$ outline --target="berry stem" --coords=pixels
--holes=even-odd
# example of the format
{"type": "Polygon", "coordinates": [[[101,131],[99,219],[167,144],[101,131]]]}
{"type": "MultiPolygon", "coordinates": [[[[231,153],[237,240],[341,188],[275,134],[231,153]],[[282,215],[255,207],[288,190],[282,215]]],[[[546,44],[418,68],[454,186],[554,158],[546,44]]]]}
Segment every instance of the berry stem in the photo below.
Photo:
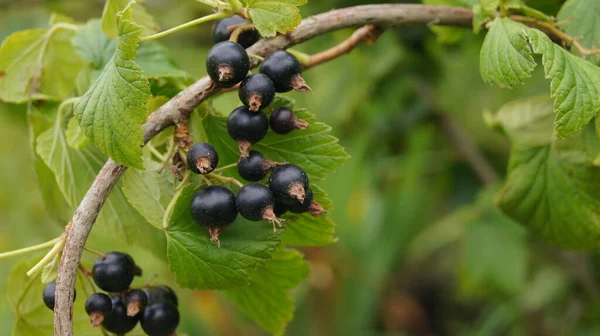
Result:
{"type": "Polygon", "coordinates": [[[303,68],[308,68],[311,64],[311,55],[308,54],[294,49],[287,49],[287,53],[288,52],[297,58],[303,68]]]}
{"type": "Polygon", "coordinates": [[[162,225],[163,229],[167,229],[170,224],[169,221],[171,215],[174,209],[176,202],[181,195],[184,188],[189,182],[192,173],[188,170],[186,170],[182,179],[181,183],[177,186],[176,191],[168,205],[163,216],[162,225]]]}
{"type": "Polygon", "coordinates": [[[230,28],[231,30],[232,28],[231,33],[232,32],[230,36],[229,41],[236,42],[237,44],[240,34],[241,34],[246,31],[252,30],[256,28],[252,22],[247,22],[236,25],[235,25],[228,27],[228,32],[230,28]]]}
{"type": "Polygon", "coordinates": [[[215,172],[219,172],[224,170],[232,168],[237,167],[238,164],[237,163],[233,163],[222,167],[216,168],[218,169],[213,170],[213,174],[215,172]]]}
{"type": "Polygon", "coordinates": [[[105,254],[99,251],[92,249],[89,248],[84,246],[84,250],[91,253],[103,258],[105,257],[105,254]]]}
{"type": "Polygon", "coordinates": [[[79,270],[80,270],[84,278],[86,279],[90,286],[94,294],[96,293],[96,289],[94,284],[90,276],[91,275],[91,271],[81,264],[79,266],[79,270]]]}
{"type": "Polygon", "coordinates": [[[34,252],[48,248],[52,247],[60,238],[60,237],[48,241],[40,244],[39,244],[16,250],[0,253],[0,259],[12,257],[34,252]]]}
{"type": "Polygon", "coordinates": [[[248,55],[249,57],[254,58],[261,62],[262,62],[266,59],[258,55],[250,53],[248,53],[248,55]]]}
{"type": "Polygon", "coordinates": [[[54,247],[35,265],[26,273],[30,277],[34,277],[41,272],[44,267],[59,253],[61,252],[65,244],[66,240],[66,235],[64,232],[58,239],[55,243],[54,247]]]}
{"type": "Polygon", "coordinates": [[[220,181],[224,183],[230,183],[235,185],[241,188],[242,187],[245,185],[233,177],[227,177],[210,173],[212,174],[207,174],[205,175],[209,178],[212,178],[216,180],[220,181]]]}
{"type": "Polygon", "coordinates": [[[147,146],[152,154],[156,156],[161,162],[163,162],[167,160],[167,157],[161,153],[153,146],[149,143],[148,142],[147,146]]]}
{"type": "Polygon", "coordinates": [[[224,18],[230,17],[231,15],[230,13],[222,12],[212,14],[196,19],[175,27],[169,29],[162,32],[151,35],[145,36],[140,38],[140,42],[148,41],[157,39],[171,34],[190,27],[200,24],[224,18]]]}

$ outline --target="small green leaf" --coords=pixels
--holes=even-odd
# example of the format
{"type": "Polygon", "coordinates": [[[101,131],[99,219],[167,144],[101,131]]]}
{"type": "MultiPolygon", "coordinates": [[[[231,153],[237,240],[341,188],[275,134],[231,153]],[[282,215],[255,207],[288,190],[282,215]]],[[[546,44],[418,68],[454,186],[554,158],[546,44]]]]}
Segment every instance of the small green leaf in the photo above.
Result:
{"type": "Polygon", "coordinates": [[[242,311],[268,332],[275,335],[282,335],[288,322],[292,319],[295,308],[293,299],[287,292],[295,287],[309,275],[310,265],[303,258],[302,254],[295,250],[285,249],[273,253],[273,259],[266,262],[265,267],[249,273],[251,280],[248,286],[227,290],[226,293],[242,311]]]}
{"type": "Polygon", "coordinates": [[[66,132],[67,143],[74,149],[81,149],[85,147],[89,144],[89,139],[86,138],[84,133],[77,121],[78,120],[74,117],[69,120],[66,132]]]}
{"type": "Polygon", "coordinates": [[[133,12],[132,21],[143,27],[142,31],[144,35],[149,35],[159,31],[159,28],[154,19],[141,4],[143,0],[134,1],[126,0],[107,0],[103,12],[101,22],[102,28],[105,34],[112,38],[115,38],[120,35],[118,31],[119,30],[118,26],[120,18],[118,14],[128,6],[135,7],[133,12]]]}
{"type": "Polygon", "coordinates": [[[492,82],[502,87],[511,87],[517,84],[522,84],[525,78],[529,78],[536,64],[532,56],[532,53],[527,40],[521,33],[526,26],[506,18],[496,18],[493,22],[490,30],[486,36],[481,49],[480,56],[480,72],[482,77],[485,82],[492,82]]]}
{"type": "Polygon", "coordinates": [[[249,272],[261,266],[270,258],[270,253],[280,244],[277,234],[273,233],[271,225],[267,223],[246,221],[240,217],[230,226],[222,231],[220,238],[220,247],[210,240],[207,230],[192,220],[189,208],[195,189],[192,185],[188,185],[182,192],[180,197],[176,201],[175,206],[169,221],[170,225],[166,230],[168,245],[168,257],[170,269],[175,275],[179,287],[205,290],[210,289],[224,289],[247,285],[251,282],[249,272]]]}
{"type": "Polygon", "coordinates": [[[295,29],[300,23],[302,18],[297,7],[306,4],[308,0],[244,0],[249,11],[251,19],[256,26],[260,34],[264,37],[270,37],[275,36],[278,32],[284,34],[295,29]]]}
{"type": "Polygon", "coordinates": [[[117,162],[131,167],[142,168],[142,157],[143,131],[141,127],[147,117],[146,103],[151,96],[148,82],[141,68],[134,62],[139,38],[142,28],[132,21],[132,7],[128,6],[124,11],[120,13],[119,30],[116,51],[111,60],[107,63],[99,77],[91,86],[75,106],[75,114],[90,141],[117,162]]]}
{"type": "Polygon", "coordinates": [[[517,143],[529,146],[540,146],[547,145],[553,138],[553,114],[547,112],[552,110],[552,100],[547,94],[538,96],[516,100],[508,103],[501,107],[497,113],[492,117],[494,123],[500,125],[507,134],[513,143],[517,143]]]}
{"type": "MultiPolygon", "coordinates": [[[[563,21],[565,25],[560,27],[569,35],[574,37],[581,38],[579,41],[582,45],[588,48],[600,48],[600,26],[598,23],[600,20],[600,2],[595,0],[567,0],[558,14],[558,20],[563,21]]],[[[593,58],[597,64],[600,62],[600,55],[593,58]]]]}
{"type": "Polygon", "coordinates": [[[46,284],[55,280],[57,277],[58,268],[60,261],[61,254],[59,253],[54,256],[53,260],[52,261],[45,265],[42,271],[41,275],[41,279],[42,283],[46,284]]]}

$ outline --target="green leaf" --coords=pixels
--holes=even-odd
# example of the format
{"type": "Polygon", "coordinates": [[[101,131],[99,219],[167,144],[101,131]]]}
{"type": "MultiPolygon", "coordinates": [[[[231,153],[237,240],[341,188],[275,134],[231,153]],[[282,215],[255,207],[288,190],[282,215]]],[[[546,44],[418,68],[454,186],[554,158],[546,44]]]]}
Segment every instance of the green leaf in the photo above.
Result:
{"type": "MultiPolygon", "coordinates": [[[[532,141],[522,141],[522,137],[517,137],[511,153],[508,169],[508,177],[506,183],[496,196],[495,202],[504,213],[526,226],[534,233],[553,245],[571,249],[586,249],[597,247],[600,240],[600,168],[593,165],[592,161],[599,145],[597,138],[592,129],[587,129],[573,138],[560,140],[546,137],[547,143],[542,143],[542,136],[532,141]]],[[[528,119],[529,125],[523,119],[522,130],[534,124],[546,124],[547,132],[551,132],[551,127],[547,123],[540,123],[544,113],[548,116],[552,116],[552,109],[546,105],[546,109],[535,113],[540,117],[528,119]]],[[[515,106],[504,113],[519,114],[527,110],[529,102],[525,101],[523,110],[515,106]]],[[[510,120],[511,116],[505,116],[503,120],[510,120]]],[[[511,126],[504,125],[508,130],[511,126]]]]}
{"type": "Polygon", "coordinates": [[[72,148],[77,149],[81,149],[85,147],[89,144],[89,139],[86,138],[84,133],[77,121],[78,120],[74,117],[69,120],[66,132],[67,142],[72,148]]]}
{"type": "MultiPolygon", "coordinates": [[[[6,289],[9,303],[16,316],[13,328],[12,335],[16,336],[23,335],[50,336],[54,335],[53,320],[53,313],[46,307],[41,298],[44,285],[39,277],[31,278],[25,274],[39,259],[32,260],[23,260],[16,265],[8,276],[6,289]]],[[[100,329],[90,327],[89,319],[83,308],[86,299],[91,293],[83,287],[88,285],[83,283],[82,279],[78,278],[76,282],[76,290],[78,294],[74,304],[75,307],[73,316],[74,332],[75,335],[89,336],[99,336],[103,334],[100,329]]]]}
{"type": "Polygon", "coordinates": [[[295,29],[300,23],[302,18],[297,7],[306,4],[308,0],[244,0],[249,11],[252,20],[259,32],[264,37],[274,37],[278,32],[284,34],[295,29]]]}
{"type": "Polygon", "coordinates": [[[250,285],[238,288],[227,290],[226,293],[242,311],[268,332],[275,335],[282,335],[288,322],[292,319],[295,308],[293,299],[287,292],[295,287],[308,276],[311,267],[303,258],[302,254],[295,250],[285,249],[273,253],[273,259],[266,262],[266,266],[259,270],[250,272],[250,285]]]}
{"type": "Polygon", "coordinates": [[[189,208],[195,189],[192,185],[187,185],[177,199],[171,216],[168,221],[170,225],[166,230],[168,245],[168,258],[170,269],[174,273],[178,285],[183,288],[204,289],[225,289],[250,284],[249,272],[261,266],[270,258],[270,254],[279,244],[278,236],[273,232],[270,224],[259,222],[248,222],[240,217],[229,227],[223,230],[220,236],[220,247],[211,241],[206,229],[193,221],[189,208]]]}
{"type": "Polygon", "coordinates": [[[480,72],[482,77],[485,82],[492,82],[502,87],[511,87],[517,84],[522,84],[525,79],[530,77],[533,70],[536,65],[526,37],[520,34],[525,26],[506,18],[496,18],[493,22],[491,29],[486,36],[481,49],[480,56],[480,72]]]}
{"type": "Polygon", "coordinates": [[[91,86],[75,106],[75,114],[87,137],[104,153],[108,155],[117,162],[131,167],[142,168],[142,157],[143,131],[141,127],[147,117],[146,103],[151,96],[148,82],[142,70],[134,61],[139,38],[142,28],[132,21],[132,7],[128,6],[124,11],[120,13],[119,30],[116,51],[111,60],[107,63],[99,77],[91,86]]]}
{"type": "Polygon", "coordinates": [[[61,100],[68,97],[73,91],[75,87],[75,80],[83,65],[81,60],[74,51],[70,41],[74,32],[60,24],[47,29],[34,29],[16,32],[5,39],[0,49],[0,100],[16,103],[22,103],[34,99],[44,99],[61,100]]]}
{"type": "Polygon", "coordinates": [[[126,0],[107,0],[103,12],[101,21],[102,29],[106,35],[112,38],[115,38],[120,35],[118,26],[120,18],[119,13],[124,10],[127,6],[131,7],[135,7],[133,12],[132,21],[143,27],[142,28],[143,35],[149,35],[159,31],[159,28],[154,19],[141,4],[143,0],[134,1],[126,0]]]}
{"type": "MultiPolygon", "coordinates": [[[[600,26],[598,23],[600,20],[600,2],[593,0],[567,0],[558,14],[558,20],[566,22],[561,27],[568,35],[580,38],[579,43],[588,48],[596,48],[600,47],[600,26]]],[[[595,56],[594,61],[598,64],[600,61],[600,56],[595,56]]]]}
{"type": "Polygon", "coordinates": [[[53,281],[57,278],[58,268],[60,261],[61,253],[57,253],[54,257],[51,262],[45,265],[42,271],[41,275],[41,279],[42,283],[46,284],[53,281]]]}

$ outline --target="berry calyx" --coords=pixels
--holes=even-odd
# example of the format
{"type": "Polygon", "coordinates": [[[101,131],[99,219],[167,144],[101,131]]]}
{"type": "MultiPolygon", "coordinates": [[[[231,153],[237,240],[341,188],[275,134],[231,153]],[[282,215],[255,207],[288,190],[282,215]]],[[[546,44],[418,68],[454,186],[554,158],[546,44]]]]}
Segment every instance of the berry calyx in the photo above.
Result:
{"type": "Polygon", "coordinates": [[[134,329],[139,319],[138,316],[127,316],[127,310],[120,295],[115,294],[111,296],[112,309],[110,313],[106,315],[102,324],[103,328],[108,331],[115,334],[119,335],[124,334],[134,329]]]}
{"type": "Polygon", "coordinates": [[[305,198],[303,203],[297,202],[297,201],[286,204],[287,210],[293,213],[299,214],[308,212],[310,214],[314,217],[317,217],[322,214],[326,212],[324,208],[318,203],[314,200],[314,196],[311,188],[310,187],[305,190],[305,198]]]}
{"type": "Polygon", "coordinates": [[[154,303],[166,301],[178,306],[178,299],[176,294],[173,289],[168,286],[164,285],[156,286],[143,289],[148,299],[147,305],[150,305],[154,303]]]}
{"type": "Polygon", "coordinates": [[[261,184],[253,182],[243,186],[238,193],[237,198],[237,207],[240,214],[241,215],[248,220],[253,221],[265,220],[272,223],[274,232],[276,231],[276,224],[282,227],[281,220],[274,214],[274,198],[269,188],[261,184]]]}
{"type": "Polygon", "coordinates": [[[86,312],[90,318],[90,323],[92,327],[97,327],[101,325],[108,314],[110,314],[112,310],[112,302],[111,298],[107,295],[102,293],[94,293],[86,299],[85,308],[86,312]]]}
{"type": "Polygon", "coordinates": [[[222,230],[229,225],[234,222],[238,214],[236,203],[236,198],[233,192],[226,187],[213,185],[204,188],[196,193],[191,202],[191,211],[192,217],[197,223],[206,227],[211,235],[211,241],[216,242],[220,247],[219,235],[222,230]]]}
{"type": "Polygon", "coordinates": [[[309,129],[309,124],[307,121],[297,118],[294,112],[290,108],[282,107],[275,110],[271,115],[269,121],[271,128],[275,133],[280,134],[286,134],[290,132],[295,129],[304,130],[309,129]]]}
{"type": "Polygon", "coordinates": [[[273,83],[269,77],[263,74],[259,73],[257,74],[253,74],[245,78],[240,85],[238,92],[240,101],[252,112],[256,112],[270,105],[275,97],[275,88],[273,83]]]}
{"type": "Polygon", "coordinates": [[[189,150],[187,154],[187,160],[188,168],[192,171],[197,174],[206,174],[211,172],[217,167],[219,160],[218,154],[215,149],[211,144],[207,143],[197,143],[192,146],[189,150]]]}
{"type": "Polygon", "coordinates": [[[303,204],[305,197],[305,192],[309,185],[308,176],[300,167],[290,164],[285,164],[274,169],[269,179],[269,185],[274,197],[285,203],[289,203],[295,200],[303,204]]]}
{"type": "MultiPolygon", "coordinates": [[[[47,283],[43,290],[42,297],[45,304],[50,310],[54,310],[55,302],[56,287],[56,283],[57,282],[54,281],[47,283]]],[[[74,290],[74,294],[73,301],[75,301],[77,294],[76,290],[74,290]]]]}
{"type": "Polygon", "coordinates": [[[180,315],[176,306],[168,302],[158,302],[150,305],[145,309],[141,317],[141,325],[146,334],[150,336],[167,336],[174,335],[174,333],[177,328],[180,321],[180,315]]]}
{"type": "Polygon", "coordinates": [[[240,176],[246,180],[254,182],[261,180],[272,170],[276,167],[282,164],[277,162],[272,161],[264,157],[264,155],[259,152],[251,149],[246,157],[241,157],[238,162],[237,169],[240,176]]]}
{"type": "Polygon", "coordinates": [[[235,42],[225,41],[216,44],[210,50],[206,59],[206,66],[208,74],[216,85],[220,87],[231,87],[240,82],[246,77],[250,67],[249,57],[244,48],[235,42]]]}
{"type": "Polygon", "coordinates": [[[237,108],[229,115],[227,123],[227,129],[230,136],[238,142],[240,152],[242,157],[248,156],[250,145],[262,140],[268,131],[268,120],[263,112],[251,112],[245,105],[237,108]]]}
{"type": "MultiPolygon", "coordinates": [[[[249,21],[237,15],[232,16],[232,17],[219,20],[214,24],[212,32],[212,38],[214,43],[218,43],[224,41],[228,41],[232,32],[229,28],[232,26],[241,24],[249,22],[249,21]]],[[[238,37],[237,41],[243,48],[247,48],[254,44],[260,37],[257,30],[253,30],[243,31],[238,37]]]]}
{"type": "Polygon", "coordinates": [[[113,293],[121,292],[128,289],[136,273],[136,269],[138,270],[132,257],[126,253],[116,252],[111,252],[97,259],[92,270],[92,274],[94,281],[98,287],[105,291],[113,293]]]}
{"type": "Polygon", "coordinates": [[[312,91],[301,76],[302,68],[300,63],[295,56],[285,51],[276,51],[268,57],[265,60],[261,65],[260,72],[268,76],[272,81],[277,92],[287,92],[293,89],[302,92],[307,92],[312,91]]]}
{"type": "Polygon", "coordinates": [[[128,316],[133,316],[137,315],[141,310],[142,312],[148,303],[148,298],[146,294],[143,290],[139,289],[131,289],[122,295],[123,302],[126,307],[128,316]]]}

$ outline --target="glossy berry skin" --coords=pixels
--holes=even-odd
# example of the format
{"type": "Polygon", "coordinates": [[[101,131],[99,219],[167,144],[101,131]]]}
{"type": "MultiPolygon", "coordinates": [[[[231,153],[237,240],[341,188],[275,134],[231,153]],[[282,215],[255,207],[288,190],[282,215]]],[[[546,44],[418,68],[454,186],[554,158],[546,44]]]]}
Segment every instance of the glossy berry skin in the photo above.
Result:
{"type": "Polygon", "coordinates": [[[310,187],[305,190],[305,198],[303,203],[301,203],[295,200],[293,202],[289,202],[286,206],[287,210],[291,212],[296,214],[300,214],[308,212],[313,201],[314,197],[313,193],[310,187]]]}
{"type": "Polygon", "coordinates": [[[187,154],[187,160],[188,168],[192,171],[197,174],[206,174],[211,172],[218,166],[219,158],[218,154],[215,149],[211,144],[207,143],[195,143],[189,150],[187,154]]]}
{"type": "Polygon", "coordinates": [[[246,219],[252,221],[258,221],[263,219],[264,210],[268,207],[273,207],[274,203],[274,199],[272,194],[268,187],[259,183],[252,182],[243,186],[238,193],[237,198],[237,207],[240,214],[246,219]]]}
{"type": "Polygon", "coordinates": [[[175,331],[180,321],[180,315],[176,306],[168,302],[157,302],[159,303],[154,303],[146,307],[141,317],[141,325],[146,334],[150,336],[171,336],[175,331]]]}
{"type": "Polygon", "coordinates": [[[238,212],[236,205],[236,198],[233,192],[226,187],[213,185],[204,188],[196,193],[191,204],[191,211],[193,219],[199,224],[209,228],[223,228],[229,225],[236,219],[238,212]]]}
{"type": "Polygon", "coordinates": [[[112,310],[112,302],[111,298],[107,295],[103,293],[93,293],[86,301],[85,306],[85,310],[88,315],[95,313],[99,313],[106,317],[112,310]]]}
{"type": "Polygon", "coordinates": [[[267,160],[262,153],[254,150],[250,150],[247,157],[240,158],[238,162],[237,169],[241,177],[248,181],[256,182],[263,179],[267,175],[270,170],[272,170],[272,166],[267,160]]]}
{"type": "Polygon", "coordinates": [[[245,78],[241,83],[238,93],[239,98],[242,103],[252,111],[255,112],[265,108],[271,104],[276,94],[274,85],[269,77],[260,73],[253,74],[245,78]]]}
{"type": "Polygon", "coordinates": [[[262,140],[267,133],[268,129],[268,120],[263,112],[251,112],[245,105],[237,108],[228,116],[227,127],[229,135],[236,141],[245,141],[253,144],[262,140]]]}
{"type": "Polygon", "coordinates": [[[131,316],[135,315],[139,312],[144,310],[148,302],[148,298],[145,292],[141,289],[131,289],[122,295],[123,302],[127,309],[127,313],[131,316]]]}
{"type": "Polygon", "coordinates": [[[166,301],[178,306],[178,299],[173,289],[165,285],[160,286],[145,288],[144,291],[148,299],[147,304],[151,305],[154,303],[166,301]]]}
{"type": "Polygon", "coordinates": [[[282,202],[276,201],[274,205],[273,211],[276,217],[280,217],[288,211],[288,206],[282,202]]]}
{"type": "Polygon", "coordinates": [[[127,313],[126,307],[121,298],[120,295],[112,295],[111,298],[112,305],[112,309],[110,313],[106,315],[102,325],[104,329],[115,334],[124,334],[134,329],[139,319],[139,315],[133,316],[128,316],[127,313]]]}
{"type": "MultiPolygon", "coordinates": [[[[219,20],[214,24],[212,32],[212,39],[215,44],[220,42],[229,40],[231,34],[228,30],[229,26],[245,23],[249,21],[237,15],[232,16],[232,17],[219,20]]],[[[243,32],[239,35],[237,41],[243,48],[247,48],[254,44],[260,37],[257,30],[251,30],[243,32]]]]}
{"type": "MultiPolygon", "coordinates": [[[[45,304],[50,310],[54,310],[55,301],[56,283],[55,281],[54,281],[47,284],[46,285],[43,290],[42,297],[45,304]]],[[[75,301],[75,300],[77,294],[75,289],[73,301],[75,301]]]]}
{"type": "Polygon", "coordinates": [[[288,108],[283,107],[275,110],[271,115],[269,121],[271,128],[275,133],[280,134],[285,134],[289,133],[296,128],[295,122],[296,118],[295,114],[292,110],[288,108]]]}
{"type": "Polygon", "coordinates": [[[222,87],[231,87],[242,81],[248,73],[250,66],[249,58],[244,48],[235,42],[228,41],[224,41],[213,46],[209,52],[206,59],[206,68],[208,74],[216,85],[222,87]]]}
{"type": "Polygon", "coordinates": [[[272,81],[275,87],[276,92],[287,92],[292,90],[292,80],[294,76],[301,74],[302,68],[300,63],[295,56],[285,51],[279,51],[275,52],[265,59],[265,60],[260,67],[260,72],[268,76],[272,81]]]}
{"type": "Polygon", "coordinates": [[[300,184],[305,190],[308,188],[309,182],[307,174],[298,166],[290,164],[285,164],[274,169],[269,179],[269,186],[275,198],[287,204],[295,201],[290,195],[290,190],[294,184],[300,184]]]}
{"type": "Polygon", "coordinates": [[[111,252],[97,259],[92,270],[92,274],[94,281],[98,287],[107,292],[115,293],[127,290],[134,278],[136,267],[135,263],[131,256],[125,253],[117,252],[111,252]]]}

